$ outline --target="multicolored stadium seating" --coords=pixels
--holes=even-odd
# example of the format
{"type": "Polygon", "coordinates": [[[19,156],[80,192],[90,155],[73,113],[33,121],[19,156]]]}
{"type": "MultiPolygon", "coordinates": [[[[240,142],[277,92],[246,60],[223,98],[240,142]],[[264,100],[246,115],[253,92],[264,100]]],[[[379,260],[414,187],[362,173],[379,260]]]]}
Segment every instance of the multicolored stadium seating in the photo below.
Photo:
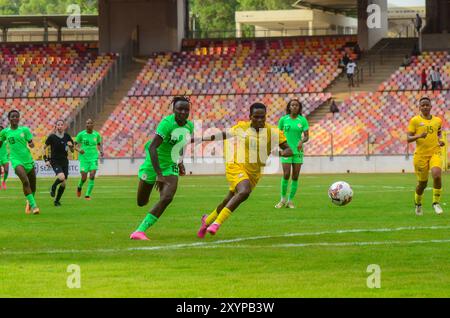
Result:
{"type": "Polygon", "coordinates": [[[83,43],[61,44],[52,43],[48,44],[0,44],[0,98],[12,98],[59,97],[86,97],[92,95],[92,90],[105,75],[115,59],[116,54],[98,55],[97,43],[83,43]]]}
{"type": "Polygon", "coordinates": [[[441,78],[444,88],[448,88],[448,84],[450,83],[450,56],[448,52],[443,51],[441,52],[425,52],[413,59],[412,63],[406,67],[401,67],[387,80],[380,85],[378,91],[385,91],[410,90],[421,90],[421,74],[423,69],[425,69],[427,76],[428,88],[431,89],[431,84],[429,77],[432,65],[440,70],[441,78]]]}
{"type": "Polygon", "coordinates": [[[8,124],[7,113],[14,108],[21,113],[21,118],[20,125],[28,126],[34,136],[36,147],[32,150],[36,159],[42,154],[42,146],[45,141],[45,137],[53,131],[57,120],[60,119],[67,120],[74,117],[78,109],[83,106],[87,99],[85,98],[36,98],[32,99],[19,98],[15,99],[0,99],[0,122],[5,128],[8,124]]]}
{"type": "MultiPolygon", "coordinates": [[[[101,133],[104,137],[105,143],[105,153],[110,157],[130,157],[135,156],[140,157],[144,156],[144,145],[151,138],[157,125],[162,118],[172,113],[170,103],[173,97],[167,96],[149,96],[145,97],[126,97],[110,116],[101,129],[101,133]]],[[[190,119],[196,121],[196,129],[200,125],[207,134],[214,134],[214,128],[229,128],[241,120],[248,120],[248,110],[250,105],[256,101],[260,101],[268,105],[268,122],[276,125],[279,118],[285,114],[287,102],[293,98],[299,98],[303,104],[303,114],[307,115],[331,97],[330,93],[294,95],[284,94],[242,95],[204,95],[191,97],[192,106],[190,119]]]]}
{"type": "Polygon", "coordinates": [[[345,44],[356,40],[355,36],[329,36],[331,37],[299,38],[288,38],[273,40],[258,40],[238,41],[234,40],[212,41],[200,41],[191,43],[191,50],[178,53],[161,53],[150,59],[129,92],[128,96],[195,95],[237,94],[290,93],[322,92],[342,71],[338,67],[339,59],[343,56],[345,49],[345,44]],[[272,73],[272,67],[276,65],[286,65],[290,63],[293,68],[293,73],[272,73]]]}
{"type": "MultiPolygon", "coordinates": [[[[333,147],[333,155],[362,155],[367,153],[368,140],[374,142],[370,147],[370,154],[402,154],[414,152],[414,145],[406,143],[406,133],[409,119],[418,114],[418,101],[425,93],[407,91],[405,92],[389,92],[361,93],[353,95],[340,106],[340,112],[334,115],[330,114],[310,128],[310,141],[305,146],[305,153],[309,155],[331,155],[331,143],[333,147]]],[[[448,129],[450,121],[450,91],[435,91],[427,94],[432,100],[433,107],[432,113],[444,119],[444,128],[448,129]]]]}

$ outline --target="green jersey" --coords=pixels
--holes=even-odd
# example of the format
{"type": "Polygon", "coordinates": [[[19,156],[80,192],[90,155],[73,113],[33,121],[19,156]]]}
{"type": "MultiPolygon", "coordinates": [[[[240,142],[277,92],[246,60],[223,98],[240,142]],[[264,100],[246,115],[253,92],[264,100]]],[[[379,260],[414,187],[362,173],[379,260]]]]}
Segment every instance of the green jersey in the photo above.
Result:
{"type": "MultiPolygon", "coordinates": [[[[157,151],[159,162],[161,166],[170,166],[177,163],[177,162],[180,157],[180,153],[183,148],[189,141],[187,136],[193,134],[194,126],[192,122],[188,120],[184,126],[179,126],[175,120],[175,115],[173,114],[166,117],[161,121],[156,130],[156,134],[160,136],[163,140],[162,144],[158,147],[157,151]]],[[[149,147],[152,141],[148,141],[145,147],[146,157],[145,164],[152,166],[151,160],[149,152],[149,147]]]]}
{"type": "Polygon", "coordinates": [[[309,124],[305,117],[298,115],[294,120],[289,114],[282,117],[279,122],[278,126],[280,130],[284,132],[289,146],[292,150],[294,155],[303,154],[303,151],[298,151],[298,144],[302,139],[303,133],[309,129],[309,124]]]}
{"type": "Polygon", "coordinates": [[[24,126],[20,126],[16,129],[6,128],[0,132],[0,139],[3,143],[2,149],[7,142],[9,149],[10,155],[10,159],[14,168],[18,165],[29,164],[33,164],[34,161],[29,148],[28,149],[28,144],[33,138],[29,128],[24,126]]]}
{"type": "Polygon", "coordinates": [[[3,142],[1,146],[0,147],[0,164],[8,161],[8,156],[6,142],[3,142]]]}
{"type": "Polygon", "coordinates": [[[88,133],[85,129],[76,135],[76,143],[81,144],[81,150],[84,150],[84,154],[79,153],[79,161],[97,161],[99,156],[98,150],[97,146],[102,143],[102,137],[97,131],[93,130],[92,133],[88,133]]]}

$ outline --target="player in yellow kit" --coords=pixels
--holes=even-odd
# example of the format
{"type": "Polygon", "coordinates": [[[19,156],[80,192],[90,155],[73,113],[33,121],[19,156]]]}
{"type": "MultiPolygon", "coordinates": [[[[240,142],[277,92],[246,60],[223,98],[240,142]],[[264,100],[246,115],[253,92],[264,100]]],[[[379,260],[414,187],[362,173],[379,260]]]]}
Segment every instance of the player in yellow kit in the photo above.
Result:
{"type": "Polygon", "coordinates": [[[442,120],[431,114],[431,100],[427,97],[421,97],[419,109],[421,114],[416,116],[411,119],[408,128],[407,139],[408,143],[416,142],[416,149],[414,155],[414,167],[418,182],[415,193],[415,209],[416,215],[422,215],[422,201],[423,193],[427,185],[430,168],[433,180],[433,205],[434,210],[438,215],[444,212],[440,205],[440,201],[442,189],[442,152],[441,148],[445,145],[441,138],[442,120]]]}
{"type": "Polygon", "coordinates": [[[266,123],[266,106],[261,103],[253,103],[250,108],[250,121],[241,121],[231,129],[231,132],[223,134],[224,139],[228,139],[226,143],[226,178],[230,185],[229,192],[226,197],[209,216],[205,215],[201,218],[202,224],[197,236],[203,239],[207,232],[214,235],[222,224],[238,207],[243,202],[247,199],[261,177],[261,169],[265,164],[272,150],[279,146],[280,150],[279,155],[285,157],[290,157],[293,153],[288,144],[283,132],[275,126],[266,123]]]}

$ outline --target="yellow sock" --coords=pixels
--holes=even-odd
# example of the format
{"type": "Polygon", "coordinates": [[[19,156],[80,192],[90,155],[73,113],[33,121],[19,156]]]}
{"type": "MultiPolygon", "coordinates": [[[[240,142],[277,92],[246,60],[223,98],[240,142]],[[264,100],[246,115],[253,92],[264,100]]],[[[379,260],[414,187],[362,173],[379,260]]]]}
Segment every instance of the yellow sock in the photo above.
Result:
{"type": "Polygon", "coordinates": [[[420,205],[422,204],[422,200],[423,194],[422,195],[418,195],[415,191],[415,203],[416,205],[420,205]]]}
{"type": "Polygon", "coordinates": [[[222,225],[224,221],[225,222],[227,218],[231,216],[232,212],[231,210],[225,207],[225,209],[224,207],[215,221],[215,223],[222,225]]]}
{"type": "Polygon", "coordinates": [[[439,189],[433,188],[433,203],[439,203],[440,201],[442,189],[439,189]]]}
{"type": "Polygon", "coordinates": [[[213,223],[215,221],[219,214],[218,214],[216,209],[214,209],[214,211],[209,214],[209,215],[206,219],[205,221],[207,225],[209,225],[213,223]]]}

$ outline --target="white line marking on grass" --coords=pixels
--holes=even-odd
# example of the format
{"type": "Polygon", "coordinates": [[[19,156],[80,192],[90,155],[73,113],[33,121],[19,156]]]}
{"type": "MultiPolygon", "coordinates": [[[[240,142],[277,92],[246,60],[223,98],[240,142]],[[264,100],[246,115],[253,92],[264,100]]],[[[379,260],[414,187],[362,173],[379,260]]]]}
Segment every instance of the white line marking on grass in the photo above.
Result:
{"type": "MultiPolygon", "coordinates": [[[[166,250],[189,248],[215,248],[224,244],[268,239],[292,237],[315,236],[334,234],[357,233],[393,232],[402,231],[429,230],[450,229],[450,226],[420,226],[418,227],[412,226],[410,227],[384,228],[374,229],[353,229],[330,231],[295,233],[290,233],[278,235],[274,235],[246,237],[225,240],[221,240],[210,242],[201,242],[177,244],[154,246],[132,247],[128,248],[79,250],[70,249],[66,250],[62,249],[50,250],[18,251],[9,251],[5,249],[0,251],[0,255],[15,255],[38,254],[64,254],[87,253],[109,253],[116,252],[139,251],[166,250]]],[[[289,247],[320,246],[324,246],[338,244],[334,246],[347,246],[341,244],[354,245],[370,245],[393,244],[420,244],[421,242],[442,243],[450,242],[450,240],[436,240],[422,241],[394,241],[372,242],[354,242],[332,243],[324,242],[297,244],[286,244],[268,245],[264,247],[289,247]]]]}

